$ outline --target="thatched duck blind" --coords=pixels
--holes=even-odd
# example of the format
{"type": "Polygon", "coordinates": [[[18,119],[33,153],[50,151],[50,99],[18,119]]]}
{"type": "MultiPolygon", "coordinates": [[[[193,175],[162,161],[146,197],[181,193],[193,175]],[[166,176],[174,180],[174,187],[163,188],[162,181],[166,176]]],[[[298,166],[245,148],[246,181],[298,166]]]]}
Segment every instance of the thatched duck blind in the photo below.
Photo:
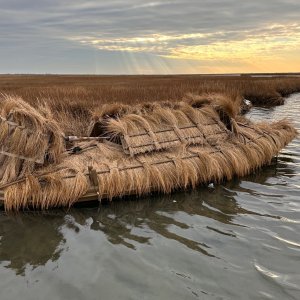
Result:
{"type": "Polygon", "coordinates": [[[55,120],[43,112],[39,112],[20,100],[16,102],[12,99],[6,99],[3,107],[13,102],[10,109],[1,109],[1,115],[5,122],[9,121],[27,129],[25,140],[31,138],[31,134],[39,135],[39,139],[35,138],[38,151],[21,152],[15,143],[12,132],[6,135],[5,150],[1,155],[7,159],[6,153],[13,153],[17,159],[0,168],[1,174],[7,173],[10,168],[14,168],[13,176],[1,176],[0,196],[6,210],[18,210],[27,208],[46,209],[59,206],[70,206],[78,201],[110,199],[130,195],[142,195],[154,192],[169,193],[174,190],[230,179],[234,176],[243,176],[271,162],[272,157],[278,154],[281,149],[296,136],[296,130],[286,121],[254,124],[239,114],[239,107],[224,97],[215,98],[190,100],[176,103],[163,102],[136,106],[114,105],[104,107],[100,112],[96,112],[89,130],[90,137],[75,139],[69,150],[64,145],[64,136],[55,120]],[[25,113],[22,118],[17,117],[15,107],[21,107],[25,113]],[[30,168],[23,169],[22,164],[30,164],[30,168]],[[38,161],[33,160],[44,156],[38,161]]]}

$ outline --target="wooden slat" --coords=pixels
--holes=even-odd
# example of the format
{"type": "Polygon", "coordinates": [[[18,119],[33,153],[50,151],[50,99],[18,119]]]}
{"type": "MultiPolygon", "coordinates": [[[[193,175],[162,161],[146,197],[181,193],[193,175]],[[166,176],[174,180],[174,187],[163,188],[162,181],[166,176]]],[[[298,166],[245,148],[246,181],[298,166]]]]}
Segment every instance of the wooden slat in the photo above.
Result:
{"type": "Polygon", "coordinates": [[[4,191],[0,190],[0,207],[4,205],[4,191]]]}
{"type": "Polygon", "coordinates": [[[14,154],[3,150],[3,149],[4,148],[0,149],[0,154],[2,154],[10,157],[17,158],[24,160],[30,161],[33,162],[40,164],[43,164],[44,162],[44,157],[41,159],[31,158],[23,156],[18,154],[14,154]]]}
{"type": "MultiPolygon", "coordinates": [[[[96,193],[94,188],[90,188],[87,193],[77,200],[75,200],[77,201],[73,204],[78,203],[92,201],[98,201],[98,197],[97,193],[96,193]]],[[[3,206],[4,206],[4,191],[0,191],[0,207],[3,206]]]]}

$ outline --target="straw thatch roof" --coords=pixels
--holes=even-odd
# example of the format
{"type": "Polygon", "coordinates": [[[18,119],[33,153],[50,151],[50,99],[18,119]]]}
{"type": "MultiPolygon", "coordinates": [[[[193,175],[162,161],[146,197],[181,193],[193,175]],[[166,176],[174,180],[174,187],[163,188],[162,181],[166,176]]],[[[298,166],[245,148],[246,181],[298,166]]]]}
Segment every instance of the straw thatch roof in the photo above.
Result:
{"type": "Polygon", "coordinates": [[[296,131],[286,120],[270,124],[264,123],[254,124],[239,115],[234,103],[221,99],[216,100],[204,99],[190,99],[183,102],[142,105],[136,107],[116,106],[103,109],[91,126],[91,134],[105,137],[109,141],[85,141],[74,145],[79,152],[74,151],[64,154],[61,162],[39,168],[13,183],[2,187],[2,196],[6,210],[19,210],[29,206],[40,209],[45,209],[57,206],[69,206],[76,202],[91,199],[110,199],[132,194],[141,195],[153,192],[169,193],[175,189],[193,187],[199,184],[229,180],[234,176],[243,176],[269,162],[289,142],[295,137],[296,131]]]}

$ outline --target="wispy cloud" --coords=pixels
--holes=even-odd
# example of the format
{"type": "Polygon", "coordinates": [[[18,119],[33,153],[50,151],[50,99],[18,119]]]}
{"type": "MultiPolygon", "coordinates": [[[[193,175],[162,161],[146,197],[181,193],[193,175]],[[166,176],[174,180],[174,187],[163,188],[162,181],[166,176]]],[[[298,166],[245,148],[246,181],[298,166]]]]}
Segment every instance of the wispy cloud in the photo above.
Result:
{"type": "MultiPolygon", "coordinates": [[[[143,63],[140,54],[152,61],[157,57],[155,65],[164,62],[168,65],[172,63],[184,68],[182,61],[186,61],[185,68],[190,70],[188,59],[201,62],[199,68],[208,64],[235,60],[237,66],[248,64],[258,64],[257,55],[262,60],[291,59],[300,45],[300,27],[299,23],[300,5],[299,0],[276,0],[268,1],[256,0],[248,1],[226,0],[182,0],[146,2],[142,0],[122,0],[100,1],[92,0],[82,1],[76,0],[72,1],[46,0],[41,1],[29,0],[0,0],[0,73],[3,65],[8,66],[8,60],[14,61],[16,53],[26,53],[27,57],[33,60],[35,55],[52,58],[47,53],[51,52],[63,55],[72,49],[83,56],[98,51],[94,55],[106,57],[113,57],[107,53],[113,53],[122,57],[130,57],[135,64],[143,63]],[[3,58],[6,53],[11,53],[8,58],[3,58]],[[168,58],[173,60],[167,63],[168,58]]],[[[149,70],[149,66],[140,66],[141,70],[149,70]]],[[[113,69],[116,60],[112,59],[111,65],[113,69]]],[[[201,72],[201,68],[194,71],[201,72]]]]}
{"type": "Polygon", "coordinates": [[[212,60],[231,58],[250,59],[255,55],[262,55],[268,57],[273,57],[278,52],[294,50],[300,47],[300,26],[297,22],[293,24],[273,24],[262,29],[258,29],[234,31],[224,31],[208,33],[192,33],[168,35],[159,33],[142,36],[127,38],[104,38],[98,39],[92,36],[80,37],[74,37],[70,39],[85,45],[90,45],[101,50],[117,51],[146,52],[158,55],[175,58],[194,59],[214,59],[212,60]]]}

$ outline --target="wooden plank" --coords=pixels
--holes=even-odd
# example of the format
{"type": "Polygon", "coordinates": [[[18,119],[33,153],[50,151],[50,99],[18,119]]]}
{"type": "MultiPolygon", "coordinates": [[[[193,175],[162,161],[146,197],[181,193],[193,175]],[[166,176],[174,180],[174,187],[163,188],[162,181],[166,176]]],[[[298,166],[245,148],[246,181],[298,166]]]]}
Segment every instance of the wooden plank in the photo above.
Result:
{"type": "MultiPolygon", "coordinates": [[[[73,203],[79,203],[91,201],[98,201],[98,196],[94,189],[90,189],[87,193],[73,203]]],[[[4,191],[0,191],[0,207],[3,207],[4,205],[4,191]]],[[[103,199],[103,203],[105,200],[106,199],[103,199]]]]}
{"type": "MultiPolygon", "coordinates": [[[[95,201],[99,202],[98,197],[98,195],[94,186],[87,191],[87,193],[75,201],[73,204],[80,203],[95,201]]],[[[0,189],[0,206],[3,210],[4,202],[4,191],[1,191],[0,189]]],[[[108,198],[104,195],[104,197],[100,200],[102,200],[101,203],[105,203],[109,202],[108,198]]],[[[132,192],[128,191],[126,193],[125,191],[123,196],[126,196],[134,194],[133,190],[132,192]]],[[[48,208],[51,209],[52,207],[48,208]]],[[[30,202],[29,205],[30,207],[30,202]]]]}
{"type": "MultiPolygon", "coordinates": [[[[169,132],[174,130],[173,127],[170,127],[168,128],[154,131],[154,134],[161,133],[169,132]]],[[[145,132],[141,132],[133,134],[128,135],[130,138],[144,135],[148,135],[148,133],[146,130],[145,132]]],[[[179,129],[183,129],[198,128],[197,124],[193,124],[193,125],[182,126],[178,126],[179,129]]],[[[214,122],[214,123],[201,124],[201,126],[205,127],[206,126],[219,125],[218,122],[214,122]]]]}
{"type": "Polygon", "coordinates": [[[24,160],[30,161],[33,162],[40,164],[43,164],[44,162],[44,157],[40,159],[26,157],[18,154],[11,153],[6,151],[2,148],[1,150],[0,148],[0,154],[2,154],[10,157],[17,158],[24,160]]]}
{"type": "Polygon", "coordinates": [[[0,190],[0,207],[4,206],[4,191],[0,190]]]}

